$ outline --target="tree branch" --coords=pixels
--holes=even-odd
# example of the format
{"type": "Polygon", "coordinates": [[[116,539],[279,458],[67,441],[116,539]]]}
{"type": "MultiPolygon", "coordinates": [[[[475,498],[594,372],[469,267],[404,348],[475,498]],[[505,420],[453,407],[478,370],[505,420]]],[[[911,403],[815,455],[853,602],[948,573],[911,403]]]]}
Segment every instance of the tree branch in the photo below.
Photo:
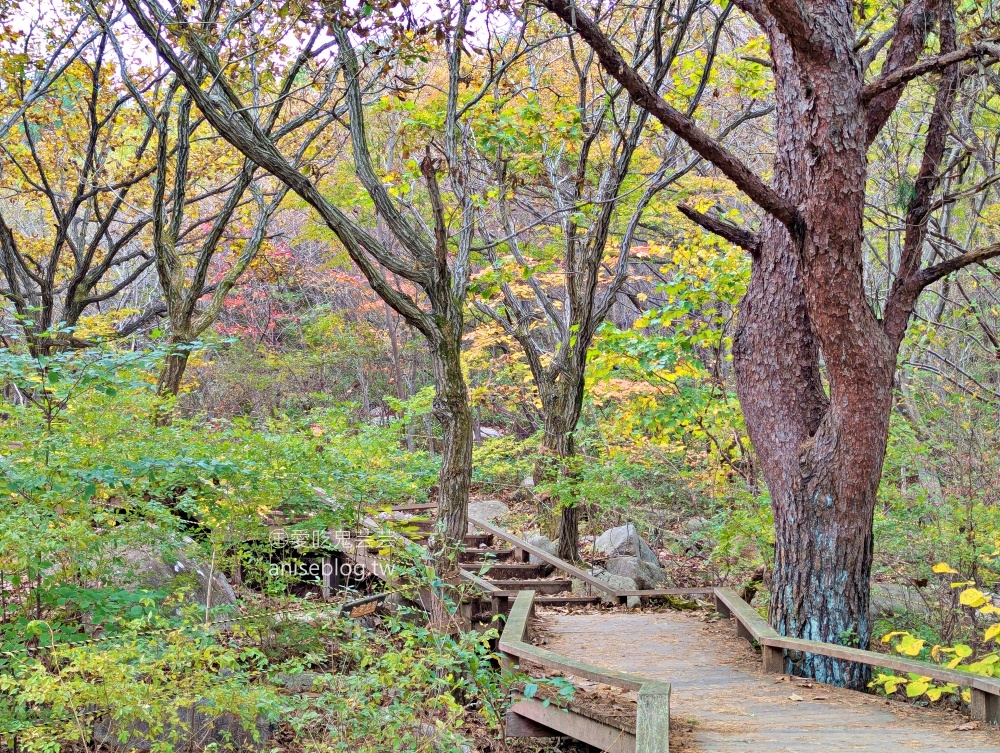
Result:
{"type": "Polygon", "coordinates": [[[687,142],[695,152],[713,164],[756,204],[779,220],[797,237],[801,232],[802,220],[796,207],[778,194],[732,154],[697,126],[693,120],[671,106],[628,65],[613,43],[594,21],[573,4],[575,0],[541,0],[541,4],[575,30],[595,52],[605,68],[629,93],[636,104],[647,110],[665,126],[687,142]]]}
{"type": "Polygon", "coordinates": [[[760,252],[760,239],[757,234],[746,230],[726,221],[703,214],[684,204],[679,204],[677,209],[686,217],[706,230],[744,249],[756,258],[760,252]]]}
{"type": "Polygon", "coordinates": [[[956,64],[974,58],[985,58],[1000,59],[1000,44],[989,42],[981,42],[970,47],[941,54],[925,59],[913,65],[896,70],[865,86],[862,95],[863,101],[868,102],[882,94],[918,77],[956,64]]]}
{"type": "Polygon", "coordinates": [[[924,269],[916,275],[915,282],[922,289],[951,273],[974,264],[981,264],[986,261],[1000,256],[1000,243],[995,243],[960,255],[956,257],[924,269]]]}
{"type": "MultiPolygon", "coordinates": [[[[891,75],[895,71],[909,67],[916,63],[924,47],[926,39],[935,21],[934,9],[937,5],[938,0],[910,0],[904,6],[899,16],[883,70],[883,76],[891,75]]],[[[868,100],[867,144],[871,144],[881,130],[896,107],[904,89],[898,85],[868,100]]]]}

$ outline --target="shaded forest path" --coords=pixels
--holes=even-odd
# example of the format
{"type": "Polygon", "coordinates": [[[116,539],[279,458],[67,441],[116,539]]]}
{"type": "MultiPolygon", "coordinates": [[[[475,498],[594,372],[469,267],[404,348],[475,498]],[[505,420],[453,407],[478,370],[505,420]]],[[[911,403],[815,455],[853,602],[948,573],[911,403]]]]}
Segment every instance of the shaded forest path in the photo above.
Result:
{"type": "Polygon", "coordinates": [[[728,620],[710,624],[692,613],[673,611],[634,613],[566,614],[537,609],[537,626],[542,647],[573,659],[670,683],[671,752],[754,753],[838,753],[842,751],[898,751],[994,753],[1000,749],[1000,732],[996,729],[954,730],[968,720],[956,712],[916,707],[825,685],[763,674],[759,657],[744,640],[735,637],[728,620]]]}

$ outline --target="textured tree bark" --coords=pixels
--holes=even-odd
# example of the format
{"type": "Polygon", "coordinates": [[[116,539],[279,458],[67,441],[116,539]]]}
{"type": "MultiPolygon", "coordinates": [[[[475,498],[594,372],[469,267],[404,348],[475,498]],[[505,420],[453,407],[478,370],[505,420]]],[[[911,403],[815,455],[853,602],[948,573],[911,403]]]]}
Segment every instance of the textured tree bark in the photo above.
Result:
{"type": "Polygon", "coordinates": [[[189,359],[189,354],[187,349],[173,351],[166,358],[158,380],[157,394],[161,396],[177,396],[189,359]]]}
{"type": "MultiPolygon", "coordinates": [[[[537,485],[554,481],[561,475],[572,475],[576,473],[572,460],[576,452],[574,432],[581,413],[584,388],[584,373],[569,368],[567,373],[559,371],[550,377],[548,373],[536,376],[542,407],[544,430],[539,453],[534,468],[533,477],[537,485]]],[[[572,562],[580,560],[579,545],[579,510],[578,505],[564,502],[558,508],[559,520],[556,534],[558,538],[558,557],[572,562]]],[[[546,502],[546,507],[539,511],[544,514],[551,513],[546,502]]]]}
{"type": "MultiPolygon", "coordinates": [[[[966,252],[931,267],[921,268],[931,194],[936,190],[957,76],[956,61],[977,55],[975,48],[956,52],[953,0],[908,0],[900,11],[880,79],[866,86],[863,75],[872,61],[857,49],[852,4],[846,0],[824,3],[801,0],[735,0],[737,6],[754,18],[768,36],[773,64],[776,107],[775,161],[771,183],[765,184],[686,116],[674,109],[624,61],[608,36],[579,7],[564,0],[543,0],[543,4],[579,33],[634,99],[717,168],[768,214],[757,233],[712,228],[710,218],[694,217],[703,227],[745,247],[754,258],[749,289],[740,307],[734,353],[737,389],[749,433],[772,498],[776,530],[775,572],[772,581],[771,624],[785,635],[866,648],[870,639],[869,580],[872,562],[872,520],[887,441],[894,371],[899,345],[921,289],[950,272],[1000,254],[1000,244],[966,252]],[[880,322],[869,304],[864,286],[862,241],[868,147],[896,107],[905,81],[931,71],[942,71],[913,200],[909,208],[903,254],[880,322]],[[918,64],[930,29],[939,22],[940,54],[918,64]]],[[[813,655],[789,657],[798,673],[843,686],[864,689],[870,672],[866,668],[813,655]]]]}
{"type": "Polygon", "coordinates": [[[434,416],[442,426],[443,438],[438,497],[438,520],[445,542],[461,542],[468,530],[468,502],[471,473],[473,439],[472,432],[472,415],[467,396],[467,389],[461,366],[460,337],[451,342],[432,344],[431,351],[432,369],[436,392],[433,407],[434,416]]]}

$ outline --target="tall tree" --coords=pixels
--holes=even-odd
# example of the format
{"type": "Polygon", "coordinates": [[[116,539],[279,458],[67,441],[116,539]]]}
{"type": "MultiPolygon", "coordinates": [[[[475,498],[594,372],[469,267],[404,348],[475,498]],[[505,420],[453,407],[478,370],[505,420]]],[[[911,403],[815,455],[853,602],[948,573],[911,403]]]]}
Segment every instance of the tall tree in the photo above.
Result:
{"type": "MultiPolygon", "coordinates": [[[[738,392],[747,427],[771,494],[777,537],[769,620],[783,635],[867,647],[871,628],[869,606],[873,514],[886,446],[897,354],[918,297],[926,287],[961,268],[1000,256],[998,243],[935,260],[925,244],[960,76],[975,76],[977,69],[961,70],[963,61],[995,62],[1000,55],[996,41],[982,40],[958,49],[954,6],[951,0],[910,0],[896,13],[891,31],[873,44],[857,34],[856,4],[847,0],[736,0],[736,4],[758,24],[769,40],[776,106],[775,153],[771,183],[767,183],[687,116],[669,105],[633,66],[629,65],[597,20],[569,0],[542,0],[543,4],[577,32],[634,99],[733,182],[765,215],[755,232],[688,209],[687,217],[749,251],[753,259],[750,287],[740,306],[734,356],[738,392]],[[868,149],[897,106],[907,81],[937,73],[933,111],[926,121],[923,156],[909,205],[903,249],[880,317],[867,298],[862,264],[868,149]],[[938,30],[939,50],[921,57],[933,28],[938,30]],[[880,73],[865,81],[877,57],[882,63],[880,73]]],[[[856,664],[807,654],[793,663],[800,674],[858,689],[866,687],[869,672],[856,664]]]]}
{"type": "MultiPolygon", "coordinates": [[[[122,86],[107,33],[97,32],[42,92],[32,94],[33,82],[23,67],[13,66],[4,87],[20,94],[3,109],[5,138],[0,146],[0,157],[4,168],[0,185],[0,291],[18,316],[30,348],[43,351],[78,341],[73,336],[40,337],[57,323],[74,328],[86,312],[121,300],[121,294],[143,276],[154,260],[141,243],[141,235],[150,224],[150,215],[136,208],[148,194],[153,167],[151,142],[153,133],[131,93],[122,86]]],[[[122,323],[122,334],[134,330],[137,319],[122,323]]],[[[144,88],[155,87],[155,80],[145,81],[144,88]]]]}
{"type": "MultiPolygon", "coordinates": [[[[642,217],[656,195],[690,172],[702,159],[690,156],[677,137],[655,138],[646,129],[648,112],[634,105],[621,85],[601,72],[592,50],[559,33],[507,69],[502,83],[518,95],[491,99],[479,139],[497,200],[495,215],[480,222],[483,255],[496,272],[497,300],[477,299],[476,308],[501,326],[523,349],[538,395],[544,432],[533,476],[537,485],[571,470],[576,447],[574,438],[584,399],[587,356],[596,333],[618,299],[636,261],[632,251],[642,217]],[[515,113],[534,127],[530,135],[513,144],[499,127],[515,113]],[[645,164],[634,167],[637,150],[645,164]]],[[[652,87],[665,90],[678,61],[701,66],[691,93],[676,97],[690,117],[705,97],[728,9],[719,11],[703,0],[657,4],[640,12],[620,12],[614,23],[619,40],[628,39],[633,66],[649,58],[652,87]]],[[[572,561],[579,558],[578,507],[563,503],[559,512],[559,557],[572,561]]],[[[766,108],[737,115],[723,131],[727,135],[741,122],[768,112],[766,108]]],[[[546,35],[546,19],[534,21],[537,34],[546,35]]]]}
{"type": "MultiPolygon", "coordinates": [[[[224,139],[295,192],[317,212],[382,299],[425,337],[429,347],[435,387],[434,413],[443,428],[442,466],[439,479],[439,518],[445,541],[460,542],[467,531],[467,507],[471,474],[472,419],[461,361],[461,343],[464,330],[464,303],[469,281],[471,240],[474,227],[472,195],[463,183],[459,147],[459,93],[466,28],[472,4],[464,0],[445,8],[444,16],[432,26],[442,40],[447,67],[444,144],[427,146],[419,163],[426,194],[426,215],[416,217],[394,199],[376,170],[367,135],[362,78],[381,75],[389,65],[378,44],[358,44],[349,35],[367,35],[376,27],[387,46],[406,48],[423,41],[414,42],[411,28],[393,38],[391,31],[412,20],[412,14],[375,13],[375,18],[332,13],[324,18],[321,9],[303,6],[301,16],[287,18],[287,6],[253,5],[227,8],[225,15],[215,3],[200,6],[197,19],[188,17],[188,9],[175,5],[169,11],[155,1],[127,0],[126,4],[137,25],[189,93],[195,105],[224,139]],[[211,41],[239,33],[248,15],[272,12],[275,42],[299,44],[299,54],[316,46],[322,32],[332,28],[338,52],[336,69],[342,70],[350,140],[357,177],[395,242],[392,248],[380,242],[375,234],[347,215],[283,153],[281,142],[267,134],[258,111],[245,97],[227,69],[247,64],[224,44],[220,50],[211,41]],[[438,174],[445,170],[455,201],[455,233],[451,232],[438,174]],[[415,285],[423,301],[407,294],[389,282],[386,271],[415,285]]],[[[265,56],[273,70],[278,61],[264,45],[247,54],[265,56]]],[[[292,102],[291,92],[281,92],[275,104],[292,102]]]]}

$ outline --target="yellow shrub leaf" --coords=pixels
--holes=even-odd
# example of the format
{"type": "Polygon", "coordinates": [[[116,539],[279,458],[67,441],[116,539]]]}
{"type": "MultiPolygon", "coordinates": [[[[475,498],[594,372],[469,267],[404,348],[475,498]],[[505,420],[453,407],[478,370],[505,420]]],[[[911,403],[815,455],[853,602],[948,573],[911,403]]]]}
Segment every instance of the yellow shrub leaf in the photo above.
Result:
{"type": "Polygon", "coordinates": [[[941,562],[936,564],[932,567],[932,571],[937,574],[943,574],[948,573],[953,574],[957,574],[958,571],[952,568],[948,564],[941,562]]]}
{"type": "Polygon", "coordinates": [[[961,604],[970,607],[977,608],[982,606],[988,602],[988,597],[980,590],[973,588],[968,588],[961,593],[959,599],[961,604]]]}

